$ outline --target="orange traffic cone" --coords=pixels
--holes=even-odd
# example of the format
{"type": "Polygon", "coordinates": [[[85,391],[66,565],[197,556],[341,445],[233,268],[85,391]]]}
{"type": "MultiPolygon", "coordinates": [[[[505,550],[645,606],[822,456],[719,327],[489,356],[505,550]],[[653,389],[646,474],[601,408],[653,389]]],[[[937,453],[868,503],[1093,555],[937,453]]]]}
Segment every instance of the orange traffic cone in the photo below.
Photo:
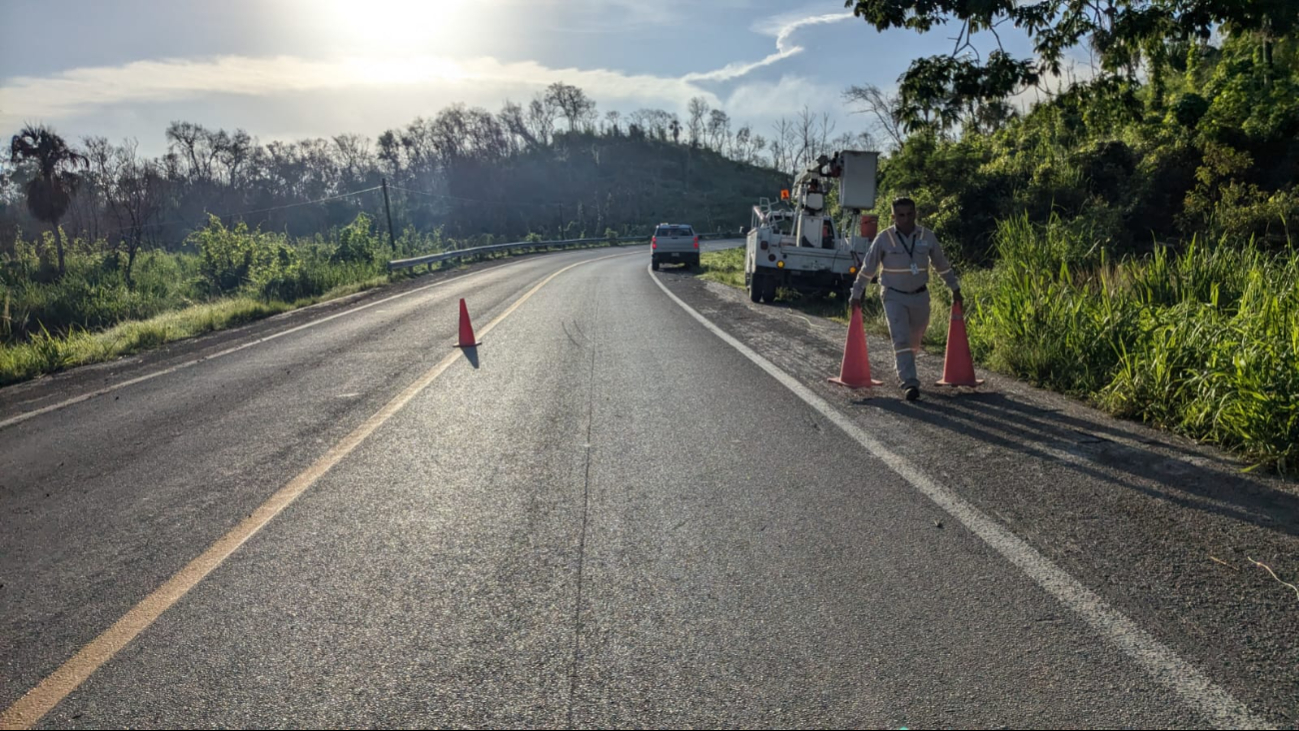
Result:
{"type": "Polygon", "coordinates": [[[985,381],[976,379],[970,353],[962,306],[954,302],[952,306],[947,341],[943,377],[936,385],[947,386],[979,386],[985,381]]]}
{"type": "Polygon", "coordinates": [[[459,336],[458,347],[464,348],[469,347],[475,347],[481,344],[476,338],[471,324],[465,300],[461,298],[460,303],[459,336]]]}
{"type": "Polygon", "coordinates": [[[860,306],[853,308],[839,377],[827,379],[831,382],[853,388],[869,388],[883,383],[871,378],[866,339],[864,331],[860,306]]]}

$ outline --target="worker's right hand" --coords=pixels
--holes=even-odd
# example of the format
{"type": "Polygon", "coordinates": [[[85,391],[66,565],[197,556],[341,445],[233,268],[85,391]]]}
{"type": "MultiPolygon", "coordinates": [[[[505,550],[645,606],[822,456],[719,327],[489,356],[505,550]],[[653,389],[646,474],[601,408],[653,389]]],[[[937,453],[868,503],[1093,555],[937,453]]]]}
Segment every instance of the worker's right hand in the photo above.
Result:
{"type": "Polygon", "coordinates": [[[849,304],[853,309],[857,309],[861,307],[862,301],[861,295],[860,297],[855,295],[850,297],[849,304]]]}

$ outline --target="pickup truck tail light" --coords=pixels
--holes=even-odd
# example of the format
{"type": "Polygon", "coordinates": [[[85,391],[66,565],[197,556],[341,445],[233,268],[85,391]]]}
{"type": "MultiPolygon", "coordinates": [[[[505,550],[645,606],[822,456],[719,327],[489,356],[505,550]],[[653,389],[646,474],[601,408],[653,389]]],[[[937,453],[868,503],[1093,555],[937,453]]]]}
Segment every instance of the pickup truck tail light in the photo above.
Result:
{"type": "Polygon", "coordinates": [[[697,249],[699,248],[699,238],[697,234],[693,239],[693,246],[696,250],[697,249]]]}
{"type": "Polygon", "coordinates": [[[657,237],[652,235],[651,242],[652,249],[656,249],[657,247],[657,237]]]}

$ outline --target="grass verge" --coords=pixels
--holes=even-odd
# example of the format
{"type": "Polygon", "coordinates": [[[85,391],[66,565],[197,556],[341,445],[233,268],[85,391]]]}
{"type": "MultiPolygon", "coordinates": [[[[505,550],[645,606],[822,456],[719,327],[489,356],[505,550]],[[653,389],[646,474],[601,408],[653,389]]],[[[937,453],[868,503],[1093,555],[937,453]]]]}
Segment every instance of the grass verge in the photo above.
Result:
{"type": "Polygon", "coordinates": [[[100,332],[76,331],[64,337],[43,333],[25,343],[0,347],[0,387],[79,365],[101,362],[153,348],[168,342],[239,325],[292,309],[296,305],[280,302],[267,302],[245,297],[240,297],[196,305],[143,320],[126,322],[100,332]]]}

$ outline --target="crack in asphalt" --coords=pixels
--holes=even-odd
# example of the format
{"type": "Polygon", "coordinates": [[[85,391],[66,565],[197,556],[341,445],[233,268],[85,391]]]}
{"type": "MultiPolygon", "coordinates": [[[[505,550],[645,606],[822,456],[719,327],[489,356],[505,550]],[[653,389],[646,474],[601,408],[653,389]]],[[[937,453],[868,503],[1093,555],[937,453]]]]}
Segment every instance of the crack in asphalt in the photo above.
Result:
{"type": "Polygon", "coordinates": [[[567,724],[569,728],[574,728],[575,702],[581,656],[581,645],[582,623],[581,619],[582,599],[582,584],[585,547],[589,518],[590,472],[593,446],[592,437],[594,418],[594,407],[596,350],[592,342],[591,353],[591,362],[588,380],[588,410],[586,419],[584,479],[582,502],[582,518],[579,538],[574,621],[573,653],[570,674],[570,689],[567,713],[567,724]]]}

